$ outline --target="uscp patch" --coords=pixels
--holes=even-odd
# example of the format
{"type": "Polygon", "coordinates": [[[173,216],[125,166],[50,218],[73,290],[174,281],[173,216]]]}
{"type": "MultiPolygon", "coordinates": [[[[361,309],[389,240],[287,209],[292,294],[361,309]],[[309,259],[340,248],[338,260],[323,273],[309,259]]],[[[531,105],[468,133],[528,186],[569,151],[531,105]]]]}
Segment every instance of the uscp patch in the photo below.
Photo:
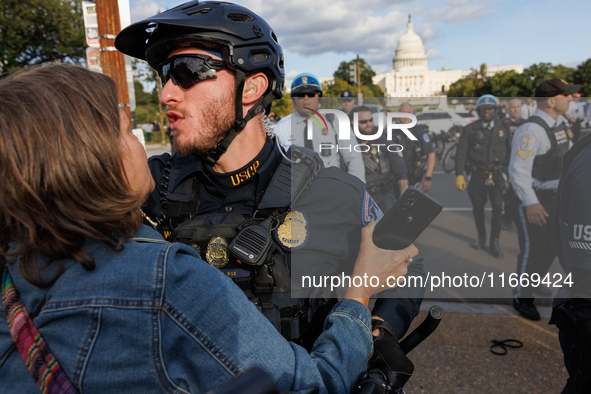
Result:
{"type": "Polygon", "coordinates": [[[384,215],[380,208],[367,191],[365,191],[364,195],[362,211],[362,222],[365,227],[368,224],[372,221],[378,222],[384,215]]]}
{"type": "Polygon", "coordinates": [[[301,246],[305,243],[307,236],[307,227],[306,229],[307,222],[303,214],[297,211],[293,211],[288,213],[283,222],[277,229],[277,237],[280,243],[284,246],[291,249],[301,246]]]}

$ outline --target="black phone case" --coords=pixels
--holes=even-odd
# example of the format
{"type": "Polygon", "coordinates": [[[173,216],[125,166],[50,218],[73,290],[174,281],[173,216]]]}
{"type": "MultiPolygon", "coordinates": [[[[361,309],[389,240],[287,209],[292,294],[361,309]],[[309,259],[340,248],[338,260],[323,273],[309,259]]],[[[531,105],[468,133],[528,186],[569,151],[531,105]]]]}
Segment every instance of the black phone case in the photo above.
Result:
{"type": "Polygon", "coordinates": [[[414,187],[409,187],[395,203],[392,207],[377,224],[373,234],[373,243],[381,249],[400,250],[412,244],[418,237],[441,211],[443,207],[439,202],[420,190],[414,187]]]}

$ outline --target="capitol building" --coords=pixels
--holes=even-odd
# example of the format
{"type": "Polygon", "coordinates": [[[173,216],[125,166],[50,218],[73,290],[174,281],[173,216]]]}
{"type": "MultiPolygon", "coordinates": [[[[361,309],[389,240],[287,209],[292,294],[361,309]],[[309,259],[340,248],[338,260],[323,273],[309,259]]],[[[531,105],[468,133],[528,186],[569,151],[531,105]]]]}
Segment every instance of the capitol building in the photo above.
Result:
{"type": "MultiPolygon", "coordinates": [[[[471,74],[475,70],[449,70],[445,67],[441,70],[429,70],[427,63],[427,58],[422,40],[413,30],[413,26],[409,15],[407,30],[400,39],[393,60],[393,69],[389,73],[377,75],[373,78],[373,82],[384,90],[386,97],[430,97],[443,95],[448,91],[451,84],[471,74]]],[[[513,70],[519,73],[523,73],[523,65],[487,65],[487,76],[491,77],[498,72],[513,70]]]]}

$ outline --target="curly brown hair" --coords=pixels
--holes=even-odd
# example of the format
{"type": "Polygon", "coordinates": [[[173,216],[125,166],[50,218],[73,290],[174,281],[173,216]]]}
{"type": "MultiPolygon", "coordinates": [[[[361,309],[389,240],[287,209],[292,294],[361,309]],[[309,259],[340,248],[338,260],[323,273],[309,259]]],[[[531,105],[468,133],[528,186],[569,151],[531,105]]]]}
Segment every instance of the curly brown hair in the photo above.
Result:
{"type": "Polygon", "coordinates": [[[57,266],[57,275],[48,278],[42,272],[57,259],[72,258],[89,271],[95,267],[94,257],[86,252],[84,246],[86,239],[97,240],[113,251],[121,250],[124,242],[135,234],[141,225],[141,212],[137,209],[143,201],[130,189],[125,175],[119,146],[120,128],[116,85],[109,77],[77,66],[61,64],[53,64],[35,67],[0,80],[0,179],[4,180],[0,193],[0,270],[8,263],[17,263],[24,277],[32,284],[42,287],[53,285],[65,267],[57,266]],[[47,256],[46,263],[39,263],[37,255],[47,256]]]}

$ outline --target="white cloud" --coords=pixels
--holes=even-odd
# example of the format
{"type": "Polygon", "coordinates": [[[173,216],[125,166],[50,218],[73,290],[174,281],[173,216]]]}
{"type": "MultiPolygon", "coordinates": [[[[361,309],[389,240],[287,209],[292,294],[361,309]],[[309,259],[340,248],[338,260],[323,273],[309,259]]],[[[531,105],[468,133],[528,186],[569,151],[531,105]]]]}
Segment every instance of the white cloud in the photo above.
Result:
{"type": "MultiPolygon", "coordinates": [[[[460,23],[478,19],[479,19],[496,11],[488,6],[489,1],[480,1],[476,2],[472,0],[447,0],[442,7],[432,8],[427,17],[428,20],[437,21],[441,21],[449,23],[460,23]]],[[[440,4],[438,1],[436,4],[440,4]]]]}
{"type": "Polygon", "coordinates": [[[426,55],[429,59],[439,58],[440,56],[439,51],[432,49],[428,49],[426,55]]]}
{"type": "Polygon", "coordinates": [[[141,20],[156,14],[162,10],[155,0],[136,0],[132,3],[131,14],[131,22],[133,23],[141,20]]]}
{"type": "MultiPolygon", "coordinates": [[[[430,47],[429,43],[441,39],[442,23],[459,23],[483,17],[495,11],[489,7],[490,3],[498,0],[485,0],[477,2],[470,0],[423,0],[419,1],[405,0],[333,0],[329,2],[321,2],[317,0],[303,0],[288,2],[281,0],[233,0],[263,17],[274,30],[284,51],[294,56],[312,59],[316,56],[326,54],[334,54],[342,60],[350,60],[357,54],[364,58],[374,69],[391,69],[396,46],[401,35],[405,32],[409,13],[411,14],[415,31],[421,36],[426,47],[430,47]]],[[[168,9],[180,4],[183,0],[132,0],[132,20],[136,21],[154,14],[160,9],[168,9]]],[[[437,50],[429,49],[429,58],[439,57],[437,50]]],[[[331,65],[336,67],[339,61],[331,65]]]]}
{"type": "Polygon", "coordinates": [[[316,0],[303,0],[296,2],[287,2],[280,0],[245,0],[243,4],[264,18],[274,29],[284,50],[305,57],[328,53],[345,54],[358,54],[373,65],[391,67],[391,62],[398,39],[405,31],[407,18],[400,1],[374,0],[359,1],[341,0],[320,3],[316,0]]]}

